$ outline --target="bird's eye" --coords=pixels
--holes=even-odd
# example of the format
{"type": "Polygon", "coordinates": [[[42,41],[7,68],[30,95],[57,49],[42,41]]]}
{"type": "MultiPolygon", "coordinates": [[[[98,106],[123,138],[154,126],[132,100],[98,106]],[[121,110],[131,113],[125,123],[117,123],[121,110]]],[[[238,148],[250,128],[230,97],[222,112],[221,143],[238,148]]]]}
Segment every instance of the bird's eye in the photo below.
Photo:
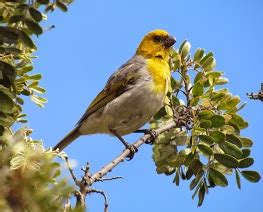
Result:
{"type": "Polygon", "coordinates": [[[154,36],[153,39],[155,42],[161,42],[162,39],[161,36],[154,36]]]}

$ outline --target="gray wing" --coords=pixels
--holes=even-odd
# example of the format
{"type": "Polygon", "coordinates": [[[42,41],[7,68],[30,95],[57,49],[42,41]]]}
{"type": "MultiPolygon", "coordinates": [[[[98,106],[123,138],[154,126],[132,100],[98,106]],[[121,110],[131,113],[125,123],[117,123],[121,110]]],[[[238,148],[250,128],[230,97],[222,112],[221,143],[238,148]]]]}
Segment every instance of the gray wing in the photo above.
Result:
{"type": "Polygon", "coordinates": [[[91,114],[95,112],[106,105],[108,103],[119,96],[126,91],[132,88],[136,81],[140,78],[141,74],[140,70],[145,69],[146,65],[145,59],[141,56],[139,56],[135,55],[135,56],[131,58],[128,62],[121,66],[116,72],[111,75],[106,84],[104,88],[97,96],[92,102],[82,117],[78,122],[77,125],[79,125],[91,114]]]}

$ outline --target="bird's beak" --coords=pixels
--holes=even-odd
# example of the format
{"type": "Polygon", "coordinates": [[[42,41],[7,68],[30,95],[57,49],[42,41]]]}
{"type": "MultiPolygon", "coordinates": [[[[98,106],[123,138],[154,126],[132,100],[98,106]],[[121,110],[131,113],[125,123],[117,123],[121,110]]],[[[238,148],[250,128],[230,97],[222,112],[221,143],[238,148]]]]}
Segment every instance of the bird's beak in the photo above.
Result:
{"type": "Polygon", "coordinates": [[[164,41],[164,46],[167,47],[171,47],[176,41],[176,39],[174,37],[170,36],[168,36],[164,41]]]}

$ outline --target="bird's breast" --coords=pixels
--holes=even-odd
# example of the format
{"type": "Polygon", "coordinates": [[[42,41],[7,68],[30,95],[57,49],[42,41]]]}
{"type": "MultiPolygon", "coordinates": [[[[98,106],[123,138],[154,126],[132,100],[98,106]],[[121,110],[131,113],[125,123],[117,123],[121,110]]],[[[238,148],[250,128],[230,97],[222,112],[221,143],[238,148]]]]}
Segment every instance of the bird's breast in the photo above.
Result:
{"type": "Polygon", "coordinates": [[[166,61],[159,58],[150,58],[152,59],[147,59],[147,69],[152,77],[152,88],[154,92],[166,95],[167,92],[169,87],[171,74],[170,72],[170,68],[167,62],[166,61]]]}

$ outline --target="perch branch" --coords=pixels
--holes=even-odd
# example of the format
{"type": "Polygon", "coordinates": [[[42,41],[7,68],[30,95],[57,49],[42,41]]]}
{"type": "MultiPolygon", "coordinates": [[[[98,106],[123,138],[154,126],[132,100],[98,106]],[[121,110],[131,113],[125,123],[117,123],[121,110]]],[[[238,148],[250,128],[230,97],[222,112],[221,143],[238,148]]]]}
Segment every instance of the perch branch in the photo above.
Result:
{"type": "MultiPolygon", "coordinates": [[[[126,157],[130,154],[130,150],[126,149],[118,156],[110,162],[107,164],[97,172],[92,175],[91,176],[89,180],[90,180],[90,185],[102,178],[115,167],[119,164],[124,161],[126,157]]],[[[173,121],[161,127],[155,130],[155,131],[157,134],[157,135],[168,130],[177,126],[177,124],[173,121]]],[[[133,145],[138,148],[143,144],[149,139],[151,138],[151,136],[147,134],[145,135],[135,142],[134,141],[133,145]]]]}

